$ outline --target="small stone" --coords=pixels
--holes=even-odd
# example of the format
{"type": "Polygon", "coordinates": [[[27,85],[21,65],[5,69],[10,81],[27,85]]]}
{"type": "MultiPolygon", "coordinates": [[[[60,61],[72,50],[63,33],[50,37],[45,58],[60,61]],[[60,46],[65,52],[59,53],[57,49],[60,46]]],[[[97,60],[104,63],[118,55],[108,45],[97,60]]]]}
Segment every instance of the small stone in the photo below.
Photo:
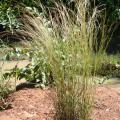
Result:
{"type": "Polygon", "coordinates": [[[107,107],[106,112],[109,112],[110,110],[110,108],[108,108],[107,107]]]}

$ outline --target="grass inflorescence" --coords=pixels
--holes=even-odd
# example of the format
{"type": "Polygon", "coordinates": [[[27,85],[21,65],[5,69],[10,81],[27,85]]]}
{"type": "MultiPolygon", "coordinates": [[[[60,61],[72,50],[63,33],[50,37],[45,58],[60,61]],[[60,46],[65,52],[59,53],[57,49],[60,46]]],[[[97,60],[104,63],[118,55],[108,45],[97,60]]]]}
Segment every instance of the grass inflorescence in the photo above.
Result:
{"type": "MultiPolygon", "coordinates": [[[[76,11],[75,15],[70,15],[69,11],[66,7],[59,3],[55,3],[56,5],[56,15],[55,12],[53,17],[51,12],[49,14],[49,18],[44,21],[45,17],[36,17],[32,15],[25,15],[24,18],[27,19],[27,23],[25,20],[25,31],[33,40],[32,46],[36,46],[38,51],[42,49],[46,57],[50,64],[55,86],[56,91],[57,95],[57,99],[55,103],[56,109],[56,120],[89,120],[90,118],[91,109],[93,102],[93,79],[92,79],[95,75],[97,68],[97,66],[102,59],[103,58],[96,57],[93,61],[93,53],[97,54],[96,56],[102,53],[106,49],[105,45],[107,39],[105,31],[105,26],[99,23],[97,19],[99,15],[100,11],[95,7],[91,13],[89,13],[89,2],[79,1],[76,5],[76,11]],[[100,30],[101,32],[101,38],[99,44],[97,40],[98,36],[100,30]],[[71,17],[73,16],[76,18],[71,17]]],[[[47,11],[42,11],[45,12],[47,11]]]]}

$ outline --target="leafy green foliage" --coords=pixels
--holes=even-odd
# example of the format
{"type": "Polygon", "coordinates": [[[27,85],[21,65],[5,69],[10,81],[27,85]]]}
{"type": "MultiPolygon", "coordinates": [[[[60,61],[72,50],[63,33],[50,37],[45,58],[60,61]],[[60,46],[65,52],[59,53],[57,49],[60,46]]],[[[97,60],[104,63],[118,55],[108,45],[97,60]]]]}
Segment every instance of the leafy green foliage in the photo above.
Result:
{"type": "Polygon", "coordinates": [[[40,0],[28,0],[30,1],[22,0],[19,1],[15,0],[1,0],[0,5],[0,25],[4,26],[2,27],[4,28],[12,30],[14,29],[18,29],[20,26],[21,25],[18,19],[19,18],[22,11],[24,10],[22,9],[24,6],[37,7],[38,4],[36,3],[40,0]]]}
{"type": "Polygon", "coordinates": [[[4,28],[12,30],[12,29],[19,28],[20,24],[18,20],[17,19],[18,14],[16,9],[14,9],[9,6],[8,7],[6,2],[4,3],[0,3],[0,23],[3,27],[4,28]]]}
{"type": "Polygon", "coordinates": [[[30,63],[24,67],[23,68],[19,68],[16,66],[9,72],[5,73],[4,76],[5,78],[12,77],[17,77],[18,80],[25,79],[25,80],[34,84],[38,86],[44,87],[48,85],[53,83],[52,73],[51,71],[51,67],[49,63],[45,57],[43,52],[41,51],[36,51],[28,49],[22,49],[24,50],[19,49],[19,51],[17,48],[15,52],[14,50],[14,55],[16,54],[19,60],[19,57],[20,59],[22,55],[26,56],[30,59],[30,63]]]}
{"type": "Polygon", "coordinates": [[[3,57],[3,60],[8,61],[16,60],[14,61],[18,60],[16,61],[22,60],[26,60],[30,58],[28,57],[30,57],[27,53],[29,49],[24,49],[26,48],[23,49],[19,47],[14,48],[13,46],[13,48],[6,52],[4,50],[5,53],[3,57]]]}

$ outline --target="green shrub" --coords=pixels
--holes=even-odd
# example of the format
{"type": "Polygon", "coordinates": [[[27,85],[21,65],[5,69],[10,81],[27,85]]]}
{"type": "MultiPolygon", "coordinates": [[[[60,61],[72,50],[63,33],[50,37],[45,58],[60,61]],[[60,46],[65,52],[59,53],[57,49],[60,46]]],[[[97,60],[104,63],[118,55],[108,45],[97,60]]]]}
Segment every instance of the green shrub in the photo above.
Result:
{"type": "Polygon", "coordinates": [[[42,50],[38,50],[40,51],[33,49],[35,50],[29,49],[20,49],[16,48],[15,51],[11,52],[10,53],[12,54],[7,54],[6,58],[9,60],[10,59],[14,56],[14,58],[17,58],[19,63],[19,61],[20,59],[26,57],[29,61],[29,62],[26,66],[22,68],[18,68],[17,65],[12,69],[8,72],[4,73],[4,78],[15,77],[17,78],[17,80],[25,79],[28,83],[29,82],[37,87],[43,87],[47,86],[54,83],[53,82],[51,67],[49,62],[48,62],[46,57],[45,56],[43,51],[42,50]]]}
{"type": "Polygon", "coordinates": [[[3,27],[3,28],[12,30],[13,32],[13,29],[19,28],[20,24],[16,17],[17,16],[15,10],[10,8],[11,7],[6,8],[5,10],[4,5],[5,4],[0,4],[0,25],[4,26],[3,27]]]}
{"type": "MultiPolygon", "coordinates": [[[[97,66],[96,71],[96,75],[100,76],[98,75],[102,76],[101,75],[103,76],[112,77],[120,77],[120,69],[119,71],[120,67],[119,68],[120,64],[120,60],[119,62],[120,56],[119,54],[113,55],[109,55],[105,53],[101,54],[98,54],[100,55],[96,57],[98,57],[98,59],[102,58],[102,60],[100,60],[98,65],[97,66]]],[[[94,60],[94,57],[93,58],[94,60]]]]}

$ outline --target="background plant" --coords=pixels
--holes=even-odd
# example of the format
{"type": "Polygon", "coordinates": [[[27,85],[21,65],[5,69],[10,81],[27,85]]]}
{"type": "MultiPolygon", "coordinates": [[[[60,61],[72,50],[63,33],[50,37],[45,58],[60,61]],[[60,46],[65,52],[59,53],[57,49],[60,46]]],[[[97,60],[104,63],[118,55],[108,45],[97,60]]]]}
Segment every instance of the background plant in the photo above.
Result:
{"type": "Polygon", "coordinates": [[[16,48],[15,51],[10,52],[10,54],[7,54],[5,58],[7,59],[5,60],[9,60],[14,56],[18,61],[25,57],[25,58],[29,60],[29,62],[26,66],[22,68],[18,68],[17,65],[12,69],[8,72],[7,71],[4,75],[5,80],[6,79],[10,77],[13,78],[11,77],[16,77],[18,81],[19,80],[24,79],[28,82],[32,84],[36,87],[40,87],[44,88],[44,87],[49,85],[52,84],[53,84],[53,80],[52,75],[51,66],[49,62],[47,60],[45,56],[43,51],[42,50],[38,50],[40,51],[33,49],[35,50],[29,49],[20,49],[16,48]]]}
{"type": "Polygon", "coordinates": [[[19,27],[19,23],[17,19],[18,14],[16,10],[14,9],[16,8],[13,9],[9,6],[8,5],[6,2],[1,2],[0,5],[0,25],[4,26],[3,27],[3,29],[8,29],[13,30],[11,29],[18,28],[19,27]]]}

